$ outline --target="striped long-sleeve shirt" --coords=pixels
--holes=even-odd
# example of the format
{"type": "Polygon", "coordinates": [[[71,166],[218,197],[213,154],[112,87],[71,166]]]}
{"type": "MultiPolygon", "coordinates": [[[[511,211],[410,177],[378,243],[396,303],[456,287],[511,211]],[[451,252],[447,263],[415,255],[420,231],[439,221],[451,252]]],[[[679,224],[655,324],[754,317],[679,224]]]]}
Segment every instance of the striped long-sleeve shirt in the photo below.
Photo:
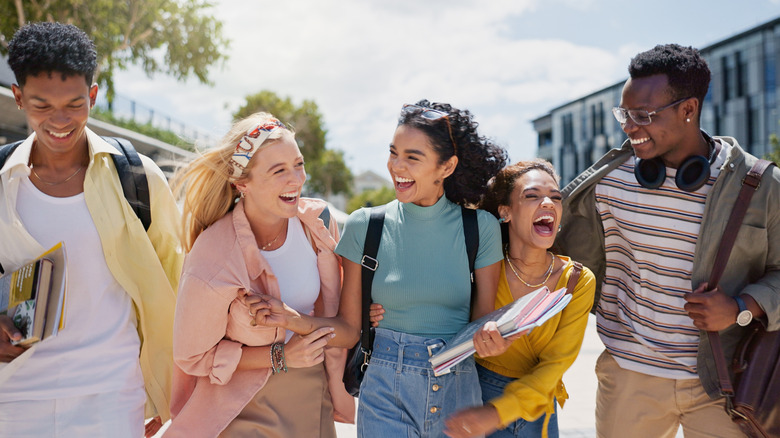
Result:
{"type": "Polygon", "coordinates": [[[660,377],[679,379],[697,378],[696,367],[699,332],[684,309],[684,294],[692,292],[691,275],[695,248],[707,196],[730,149],[723,146],[711,168],[711,175],[707,183],[695,192],[685,192],[676,187],[674,180],[675,169],[667,168],[667,178],[659,189],[646,189],[638,184],[634,175],[634,158],[630,159],[604,177],[596,186],[596,205],[602,220],[605,234],[606,272],[597,314],[598,330],[604,344],[622,368],[660,377]]]}

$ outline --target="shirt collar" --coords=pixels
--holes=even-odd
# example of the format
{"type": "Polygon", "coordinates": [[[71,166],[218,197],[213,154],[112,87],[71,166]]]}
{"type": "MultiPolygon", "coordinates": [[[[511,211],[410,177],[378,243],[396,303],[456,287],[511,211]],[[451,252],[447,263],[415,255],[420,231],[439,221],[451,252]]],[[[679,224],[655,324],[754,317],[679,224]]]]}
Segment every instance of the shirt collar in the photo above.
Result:
{"type": "MultiPolygon", "coordinates": [[[[15,175],[20,171],[24,176],[28,176],[30,172],[28,165],[29,159],[36,135],[34,132],[19,145],[0,170],[0,174],[9,172],[15,175]]],[[[120,154],[120,152],[87,127],[85,127],[90,158],[90,163],[96,154],[104,153],[113,154],[120,154]]]]}
{"type": "Polygon", "coordinates": [[[239,200],[233,210],[232,218],[237,240],[247,267],[247,271],[251,279],[257,279],[269,266],[261,254],[247,218],[244,209],[243,200],[239,200]]]}

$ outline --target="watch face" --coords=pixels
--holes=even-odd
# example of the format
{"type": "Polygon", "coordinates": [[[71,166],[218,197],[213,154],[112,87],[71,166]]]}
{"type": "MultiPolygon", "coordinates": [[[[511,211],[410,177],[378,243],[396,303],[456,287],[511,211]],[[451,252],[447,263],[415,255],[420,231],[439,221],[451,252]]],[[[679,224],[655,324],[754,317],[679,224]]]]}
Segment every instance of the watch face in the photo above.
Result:
{"type": "Polygon", "coordinates": [[[737,324],[741,326],[747,326],[751,322],[753,317],[751,312],[749,310],[740,311],[737,317],[737,324]]]}

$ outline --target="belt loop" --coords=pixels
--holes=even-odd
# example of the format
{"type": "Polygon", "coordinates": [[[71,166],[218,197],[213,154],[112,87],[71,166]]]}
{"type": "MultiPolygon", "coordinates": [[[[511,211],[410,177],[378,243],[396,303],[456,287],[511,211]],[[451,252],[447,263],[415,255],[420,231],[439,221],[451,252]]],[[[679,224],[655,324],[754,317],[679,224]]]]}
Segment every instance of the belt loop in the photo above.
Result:
{"type": "Polygon", "coordinates": [[[398,343],[397,354],[398,354],[397,358],[397,362],[396,373],[400,375],[401,374],[404,362],[404,349],[405,345],[404,343],[399,341],[398,343]]]}

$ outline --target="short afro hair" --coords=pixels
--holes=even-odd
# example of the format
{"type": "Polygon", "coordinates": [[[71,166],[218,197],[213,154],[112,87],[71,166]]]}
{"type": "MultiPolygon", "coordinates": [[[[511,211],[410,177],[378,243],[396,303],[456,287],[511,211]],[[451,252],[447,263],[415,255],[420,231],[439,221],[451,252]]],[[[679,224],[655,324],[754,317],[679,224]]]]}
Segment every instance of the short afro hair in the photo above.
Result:
{"type": "Polygon", "coordinates": [[[8,50],[8,62],[15,75],[17,84],[23,87],[28,76],[36,76],[41,73],[61,73],[63,79],[69,76],[83,76],[88,86],[92,84],[97,65],[97,52],[93,41],[81,30],[73,25],[54,22],[40,22],[26,25],[18,29],[9,43],[8,50]]]}
{"type": "Polygon", "coordinates": [[[637,54],[631,61],[628,68],[631,79],[641,78],[663,73],[668,77],[669,86],[672,91],[671,99],[681,99],[695,96],[699,101],[701,107],[708,90],[711,74],[707,63],[698,50],[692,47],[684,47],[677,44],[656,45],[653,49],[637,54]]]}

